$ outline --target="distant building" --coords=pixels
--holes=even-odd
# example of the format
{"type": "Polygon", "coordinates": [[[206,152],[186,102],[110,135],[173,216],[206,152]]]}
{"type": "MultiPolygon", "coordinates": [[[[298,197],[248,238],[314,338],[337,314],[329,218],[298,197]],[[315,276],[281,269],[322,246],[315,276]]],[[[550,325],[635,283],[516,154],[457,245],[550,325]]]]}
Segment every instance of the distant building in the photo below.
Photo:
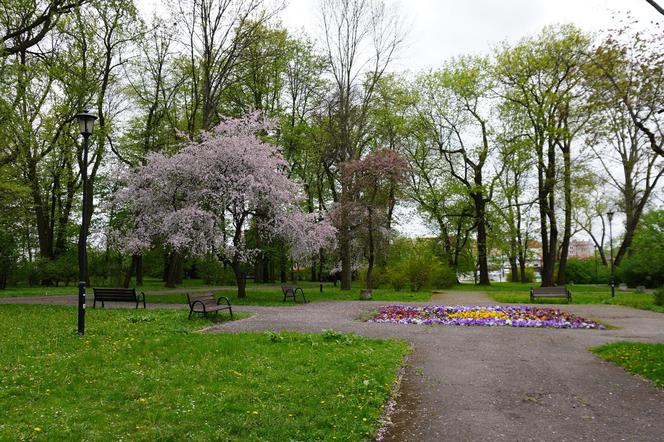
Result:
{"type": "Polygon", "coordinates": [[[568,256],[571,258],[584,259],[590,258],[594,256],[594,245],[591,241],[587,241],[571,240],[569,246],[569,252],[568,256]]]}

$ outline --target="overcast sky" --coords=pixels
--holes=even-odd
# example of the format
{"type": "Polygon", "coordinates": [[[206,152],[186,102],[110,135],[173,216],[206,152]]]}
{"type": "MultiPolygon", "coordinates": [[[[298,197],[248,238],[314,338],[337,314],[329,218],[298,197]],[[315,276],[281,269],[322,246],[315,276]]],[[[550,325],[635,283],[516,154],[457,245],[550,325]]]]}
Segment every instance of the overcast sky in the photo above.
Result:
{"type": "MultiPolygon", "coordinates": [[[[547,24],[560,23],[573,23],[590,32],[608,28],[617,23],[611,18],[615,11],[631,11],[633,16],[644,24],[662,17],[644,0],[391,0],[392,4],[400,10],[409,28],[407,44],[400,54],[397,70],[408,68],[414,70],[439,66],[444,60],[452,56],[471,53],[488,53],[494,45],[504,40],[516,41],[525,36],[536,34],[547,24]]],[[[318,33],[319,23],[318,0],[291,0],[282,15],[282,20],[286,27],[293,30],[304,29],[307,34],[314,36],[318,33]]]]}

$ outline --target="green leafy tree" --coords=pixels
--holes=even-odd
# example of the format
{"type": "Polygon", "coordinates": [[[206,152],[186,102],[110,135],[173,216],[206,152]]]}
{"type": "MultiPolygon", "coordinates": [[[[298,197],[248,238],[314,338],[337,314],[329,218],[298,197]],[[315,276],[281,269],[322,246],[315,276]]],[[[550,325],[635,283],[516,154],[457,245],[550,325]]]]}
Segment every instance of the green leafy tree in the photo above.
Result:
{"type": "Polygon", "coordinates": [[[644,285],[651,287],[658,287],[664,284],[664,211],[660,210],[646,213],[640,226],[637,230],[629,253],[620,268],[619,274],[623,280],[631,286],[644,285]]]}

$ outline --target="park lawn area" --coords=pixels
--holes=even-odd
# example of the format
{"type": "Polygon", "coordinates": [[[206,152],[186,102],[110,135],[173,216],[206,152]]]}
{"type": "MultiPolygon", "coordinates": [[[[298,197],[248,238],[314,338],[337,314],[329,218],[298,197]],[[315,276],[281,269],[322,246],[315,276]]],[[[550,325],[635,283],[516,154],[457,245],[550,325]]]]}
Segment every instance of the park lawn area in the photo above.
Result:
{"type": "MultiPolygon", "coordinates": [[[[279,286],[261,285],[247,285],[247,297],[243,299],[238,299],[236,289],[220,291],[212,290],[215,294],[228,297],[232,305],[236,305],[291,306],[296,305],[290,297],[284,303],[282,291],[279,286]]],[[[318,283],[300,282],[296,284],[302,287],[308,301],[334,301],[359,300],[359,294],[362,286],[354,284],[351,291],[343,291],[329,283],[324,284],[323,292],[321,293],[318,283]]],[[[391,302],[404,302],[427,301],[431,298],[431,291],[419,291],[415,292],[407,290],[397,291],[390,289],[373,289],[372,294],[373,300],[391,302]]],[[[148,303],[176,303],[186,304],[186,294],[161,294],[145,295],[148,303]]],[[[302,298],[298,295],[298,304],[302,302],[302,298]]]]}
{"type": "MultiPolygon", "coordinates": [[[[654,293],[638,293],[633,290],[624,292],[617,290],[613,299],[610,288],[604,285],[571,285],[567,287],[572,292],[572,304],[609,304],[625,306],[664,313],[664,307],[654,304],[654,293]]],[[[530,287],[538,287],[537,283],[528,284],[506,282],[504,283],[494,283],[490,286],[477,286],[470,284],[460,284],[455,286],[454,290],[477,290],[485,291],[494,301],[502,303],[530,304],[530,287]]],[[[566,304],[564,299],[540,299],[534,302],[538,304],[566,304]]]]}
{"type": "Polygon", "coordinates": [[[652,381],[660,387],[664,387],[664,344],[658,343],[645,343],[619,342],[604,345],[599,347],[592,348],[591,351],[603,359],[612,362],[625,368],[631,372],[642,376],[652,381]]]}
{"type": "MultiPolygon", "coordinates": [[[[136,291],[145,291],[147,303],[186,304],[186,292],[190,290],[197,293],[208,291],[228,297],[232,305],[261,305],[265,306],[294,305],[291,298],[284,304],[280,284],[258,284],[248,281],[247,288],[247,299],[237,299],[237,290],[235,286],[206,286],[201,279],[185,279],[181,285],[173,289],[164,288],[163,281],[156,278],[147,278],[143,286],[137,287],[136,291]]],[[[354,283],[352,291],[343,291],[329,282],[323,283],[323,293],[320,292],[320,285],[316,282],[301,281],[295,284],[302,287],[308,300],[313,301],[340,300],[359,300],[359,292],[364,286],[358,282],[354,283]]],[[[40,287],[10,288],[0,291],[0,297],[71,295],[77,294],[77,287],[40,287]]],[[[427,301],[431,298],[431,291],[419,291],[415,292],[407,290],[398,291],[391,289],[373,289],[373,300],[392,302],[427,301]]],[[[88,289],[88,294],[92,294],[92,289],[88,289]]],[[[288,281],[288,285],[294,284],[288,281]]]]}
{"type": "Polygon", "coordinates": [[[306,440],[360,440],[371,437],[377,429],[384,404],[391,393],[397,372],[409,347],[402,341],[368,339],[329,331],[320,335],[281,333],[206,334],[194,331],[211,324],[204,319],[188,321],[181,310],[147,310],[109,309],[88,311],[85,337],[76,336],[76,310],[72,307],[0,305],[0,440],[306,440]]]}
{"type": "MultiPolygon", "coordinates": [[[[36,286],[30,287],[26,286],[16,287],[9,287],[4,290],[0,290],[0,297],[46,296],[55,295],[74,295],[78,294],[78,287],[75,282],[65,286],[61,285],[57,287],[53,286],[36,286]]],[[[143,285],[137,288],[138,291],[177,291],[183,288],[204,288],[206,287],[202,279],[184,279],[182,285],[175,289],[169,289],[165,287],[163,280],[156,278],[148,278],[144,278],[143,285]]],[[[111,286],[92,283],[91,287],[106,286],[111,286]]],[[[88,286],[88,293],[93,291],[88,286]]]]}

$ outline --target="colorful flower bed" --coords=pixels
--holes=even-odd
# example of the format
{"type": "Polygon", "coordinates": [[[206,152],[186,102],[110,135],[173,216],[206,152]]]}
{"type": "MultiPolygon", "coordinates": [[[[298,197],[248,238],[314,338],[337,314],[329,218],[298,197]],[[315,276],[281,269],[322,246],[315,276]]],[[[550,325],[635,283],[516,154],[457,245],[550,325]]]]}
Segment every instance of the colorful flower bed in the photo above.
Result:
{"type": "Polygon", "coordinates": [[[378,314],[370,322],[386,323],[464,325],[487,326],[535,327],[589,329],[605,329],[603,325],[596,322],[582,318],[571,313],[552,308],[532,306],[413,306],[394,305],[381,308],[378,314]]]}

